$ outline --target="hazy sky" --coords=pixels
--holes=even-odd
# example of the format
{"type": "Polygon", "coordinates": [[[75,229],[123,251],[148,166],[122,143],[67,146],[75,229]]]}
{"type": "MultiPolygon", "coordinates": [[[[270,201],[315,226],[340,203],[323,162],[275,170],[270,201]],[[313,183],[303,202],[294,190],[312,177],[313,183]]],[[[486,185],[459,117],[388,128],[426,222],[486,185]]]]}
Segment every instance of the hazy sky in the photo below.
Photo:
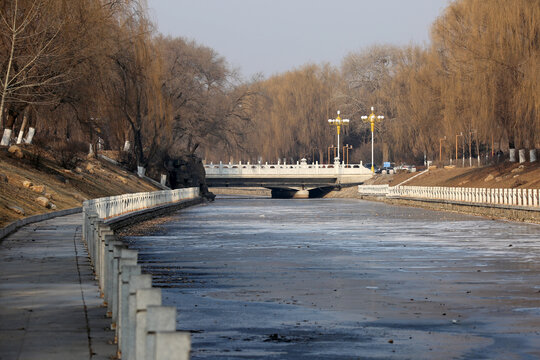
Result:
{"type": "Polygon", "coordinates": [[[200,44],[212,47],[247,78],[260,71],[266,76],[293,69],[309,62],[319,63],[328,62],[334,65],[339,65],[344,56],[352,51],[357,51],[373,44],[388,44],[405,45],[410,43],[421,44],[429,42],[429,26],[447,5],[450,0],[222,0],[148,0],[151,15],[161,33],[195,40],[200,44]]]}

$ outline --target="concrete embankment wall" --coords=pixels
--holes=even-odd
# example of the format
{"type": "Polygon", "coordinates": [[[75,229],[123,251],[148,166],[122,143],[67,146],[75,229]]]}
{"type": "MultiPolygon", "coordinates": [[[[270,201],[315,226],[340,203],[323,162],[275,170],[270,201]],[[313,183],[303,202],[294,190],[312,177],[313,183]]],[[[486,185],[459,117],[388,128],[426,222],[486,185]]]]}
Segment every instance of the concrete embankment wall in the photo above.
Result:
{"type": "Polygon", "coordinates": [[[176,307],[162,306],[161,289],[153,288],[151,275],[141,273],[141,266],[137,263],[138,254],[136,250],[128,249],[126,245],[115,237],[114,230],[172,210],[194,205],[202,202],[198,188],[159,191],[151,193],[130,194],[87,201],[83,206],[83,239],[87,247],[99,284],[100,290],[107,308],[107,314],[112,320],[111,328],[115,330],[115,340],[118,346],[118,357],[130,360],[170,360],[189,359],[190,343],[190,333],[176,331],[176,307]]]}
{"type": "Polygon", "coordinates": [[[417,199],[401,199],[385,198],[384,201],[390,204],[420,207],[440,211],[448,211],[460,213],[506,220],[536,223],[540,224],[540,209],[529,209],[514,207],[501,207],[493,205],[473,204],[469,204],[446,201],[439,200],[417,199]]]}
{"type": "Polygon", "coordinates": [[[246,187],[213,187],[208,190],[217,195],[237,195],[260,196],[271,196],[271,190],[266,188],[258,187],[252,187],[254,188],[246,187]]]}

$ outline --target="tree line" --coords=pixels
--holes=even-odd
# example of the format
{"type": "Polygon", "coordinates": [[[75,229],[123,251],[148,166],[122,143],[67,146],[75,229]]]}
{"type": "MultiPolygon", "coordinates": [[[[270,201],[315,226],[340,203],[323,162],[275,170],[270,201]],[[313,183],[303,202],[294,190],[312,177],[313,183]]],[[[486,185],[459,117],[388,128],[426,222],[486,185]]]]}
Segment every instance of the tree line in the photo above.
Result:
{"type": "Polygon", "coordinates": [[[72,141],[96,143],[100,138],[108,148],[121,150],[133,157],[133,164],[148,166],[183,153],[196,154],[208,161],[295,161],[301,158],[322,162],[331,161],[336,143],[335,129],[326,120],[336,117],[337,110],[352,122],[344,129],[342,145],[351,144],[350,162],[370,159],[370,126],[360,116],[369,115],[371,107],[386,118],[375,126],[376,161],[417,162],[424,158],[436,159],[442,147],[446,157],[486,154],[511,148],[538,148],[540,141],[539,96],[540,0],[459,0],[452,2],[432,25],[430,45],[391,46],[377,45],[347,55],[338,67],[327,64],[309,64],[272,77],[241,81],[224,59],[212,49],[183,38],[166,37],[156,32],[143,0],[3,0],[0,6],[0,128],[27,131],[29,125],[37,129],[36,136],[60,144],[72,141]]]}
{"type": "Polygon", "coordinates": [[[8,138],[15,135],[14,129],[24,135],[30,126],[36,130],[36,139],[41,139],[50,147],[72,146],[77,143],[103,144],[106,148],[125,151],[131,158],[132,166],[158,165],[164,160],[183,154],[191,154],[217,143],[224,147],[231,147],[243,137],[241,123],[247,121],[246,110],[241,106],[253,96],[250,89],[241,82],[222,57],[210,48],[182,38],[163,36],[155,31],[144,0],[1,0],[0,5],[0,128],[8,138]]]}
{"type": "Polygon", "coordinates": [[[431,26],[431,43],[426,46],[413,45],[402,47],[387,45],[376,45],[347,55],[337,69],[326,65],[308,65],[257,83],[259,93],[265,94],[267,101],[261,102],[254,115],[254,130],[249,137],[254,140],[250,151],[243,153],[252,161],[259,156],[274,161],[279,158],[297,159],[301,157],[326,162],[324,153],[329,146],[336,145],[335,129],[331,129],[325,121],[329,118],[334,118],[338,109],[351,121],[345,135],[343,144],[352,144],[355,161],[370,159],[370,146],[371,136],[369,124],[362,122],[361,116],[370,114],[372,105],[377,113],[385,116],[384,120],[376,124],[375,137],[376,161],[421,162],[423,158],[438,159],[441,148],[445,159],[465,156],[491,155],[497,151],[517,148],[534,149],[540,147],[539,88],[540,78],[540,0],[518,0],[509,2],[504,0],[459,0],[451,3],[431,26]]]}

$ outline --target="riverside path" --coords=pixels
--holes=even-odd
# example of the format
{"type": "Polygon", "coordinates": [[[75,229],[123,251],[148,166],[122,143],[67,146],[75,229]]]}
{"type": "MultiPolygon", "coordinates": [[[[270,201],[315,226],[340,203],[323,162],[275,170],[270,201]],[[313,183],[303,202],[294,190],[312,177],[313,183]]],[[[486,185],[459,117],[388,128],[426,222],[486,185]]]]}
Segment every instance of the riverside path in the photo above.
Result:
{"type": "Polygon", "coordinates": [[[97,283],[94,278],[86,250],[81,239],[81,214],[75,214],[28,225],[0,241],[0,360],[53,359],[109,359],[116,355],[116,346],[112,343],[114,339],[114,332],[110,330],[110,319],[106,318],[106,310],[100,297],[97,283]]]}

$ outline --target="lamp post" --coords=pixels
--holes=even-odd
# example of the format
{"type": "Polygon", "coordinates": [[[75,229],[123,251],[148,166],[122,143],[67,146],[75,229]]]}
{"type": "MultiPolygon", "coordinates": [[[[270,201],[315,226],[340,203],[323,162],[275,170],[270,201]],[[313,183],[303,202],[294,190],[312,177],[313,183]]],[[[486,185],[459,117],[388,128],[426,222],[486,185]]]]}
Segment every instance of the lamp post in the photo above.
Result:
{"type": "Polygon", "coordinates": [[[336,154],[336,147],[333,145],[332,145],[328,147],[328,164],[332,164],[330,162],[330,152],[333,148],[334,152],[334,158],[336,154]]]}
{"type": "Polygon", "coordinates": [[[337,159],[339,162],[340,156],[339,150],[340,144],[340,130],[341,126],[344,126],[349,124],[349,119],[341,119],[340,115],[340,111],[338,109],[337,114],[338,115],[336,119],[328,119],[328,121],[330,125],[336,126],[337,132],[337,159]]]}
{"type": "Polygon", "coordinates": [[[442,163],[442,141],[445,141],[446,140],[446,136],[443,137],[445,138],[441,138],[439,139],[440,143],[440,151],[439,162],[442,163]]]}
{"type": "Polygon", "coordinates": [[[347,167],[349,165],[348,152],[349,150],[353,148],[353,146],[348,144],[347,144],[343,146],[343,150],[344,158],[346,158],[346,163],[347,167]],[[345,155],[346,153],[346,157],[345,155]]]}
{"type": "Polygon", "coordinates": [[[456,134],[456,150],[455,155],[456,165],[457,167],[458,155],[458,138],[459,136],[463,136],[463,135],[462,131],[460,134],[456,134]]]}
{"type": "Polygon", "coordinates": [[[374,125],[375,121],[380,121],[384,119],[384,116],[380,115],[376,116],[374,113],[374,107],[371,107],[371,114],[368,116],[361,116],[361,119],[365,121],[369,121],[371,125],[372,144],[371,148],[372,152],[371,163],[371,171],[373,172],[375,171],[374,166],[374,125]]]}

